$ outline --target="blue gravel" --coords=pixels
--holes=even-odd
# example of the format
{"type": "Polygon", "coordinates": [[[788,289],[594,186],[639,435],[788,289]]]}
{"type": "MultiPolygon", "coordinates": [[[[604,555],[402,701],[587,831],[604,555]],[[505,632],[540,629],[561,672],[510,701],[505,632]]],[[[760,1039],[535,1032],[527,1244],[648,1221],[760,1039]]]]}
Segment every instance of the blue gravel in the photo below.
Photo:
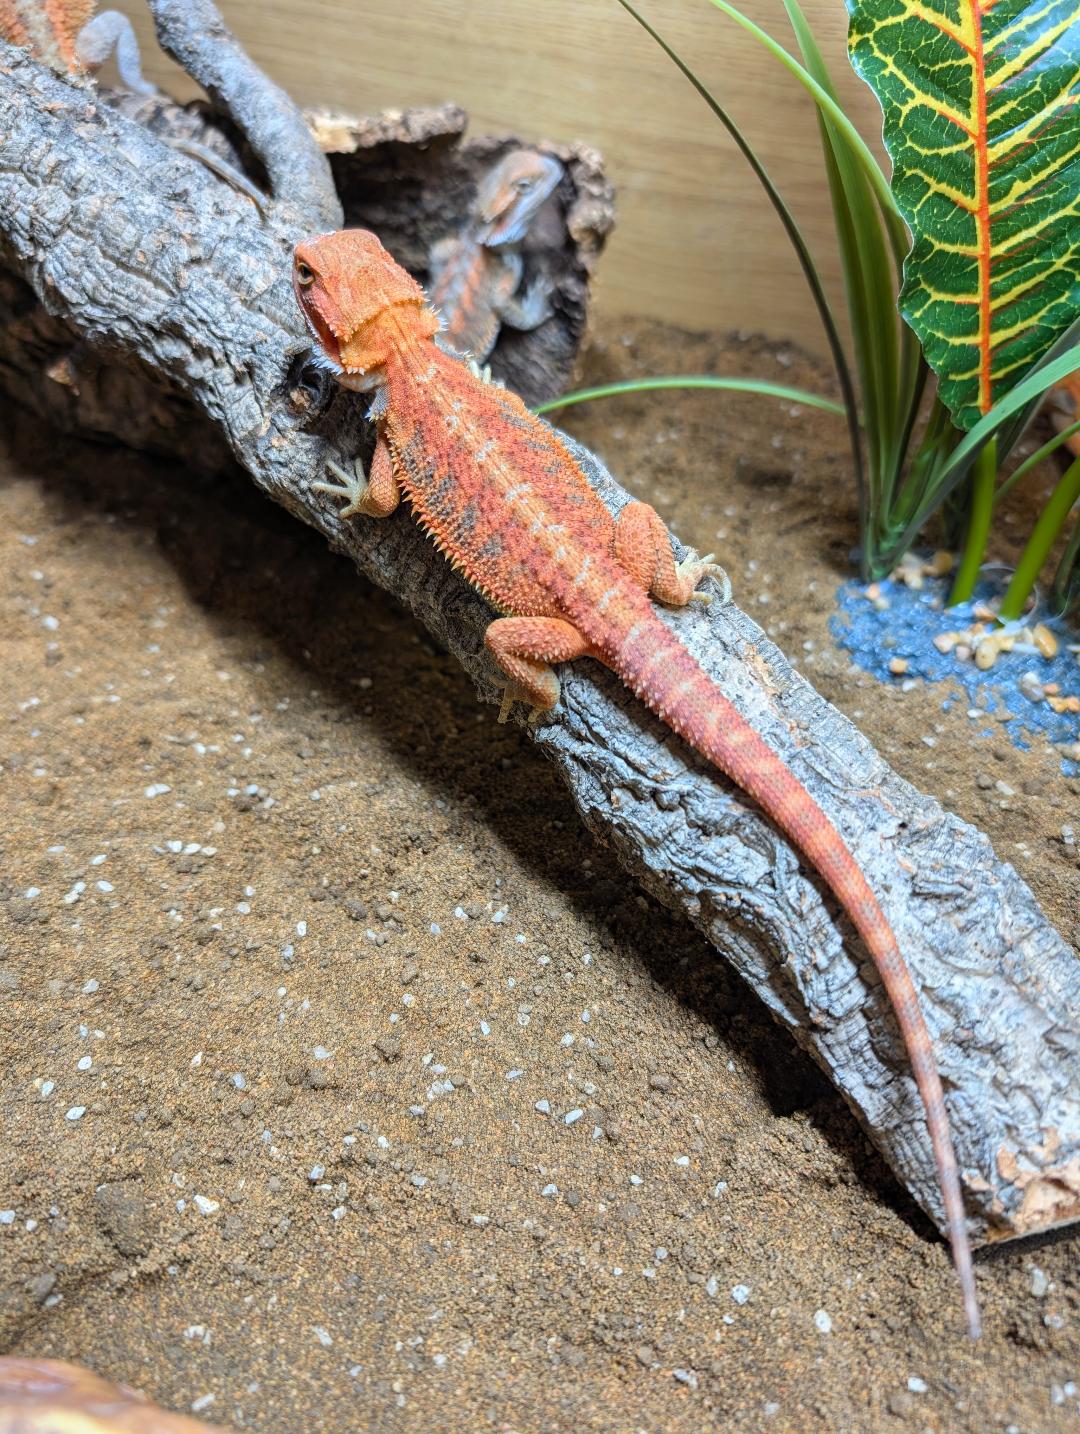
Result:
{"type": "MultiPolygon", "coordinates": [[[[837,596],[838,612],[830,621],[831,634],[861,668],[882,681],[894,684],[912,679],[947,684],[954,690],[941,701],[945,712],[959,705],[987,712],[987,723],[972,720],[972,733],[984,738],[1005,734],[1016,747],[1026,750],[1037,735],[1054,744],[1070,744],[1080,739],[1080,714],[1055,712],[1047,702],[1031,702],[1017,686],[1022,675],[1031,670],[1042,684],[1058,682],[1061,696],[1080,695],[1080,667],[1076,653],[1067,650],[1080,639],[1080,633],[1066,621],[1041,617],[1028,620],[1042,622],[1059,638],[1059,651],[1052,660],[1027,651],[1002,653],[990,671],[980,671],[972,661],[961,661],[933,646],[937,634],[968,628],[975,620],[972,603],[945,610],[949,579],[926,578],[920,591],[886,579],[877,587],[890,606],[880,610],[865,595],[865,585],[851,581],[840,586],[837,596]],[[897,658],[907,659],[908,667],[902,678],[890,673],[889,662],[897,658]]],[[[976,589],[975,603],[1001,595],[994,582],[984,582],[976,589]]],[[[1070,777],[1080,774],[1079,762],[1063,757],[1062,772],[1070,777]]]]}

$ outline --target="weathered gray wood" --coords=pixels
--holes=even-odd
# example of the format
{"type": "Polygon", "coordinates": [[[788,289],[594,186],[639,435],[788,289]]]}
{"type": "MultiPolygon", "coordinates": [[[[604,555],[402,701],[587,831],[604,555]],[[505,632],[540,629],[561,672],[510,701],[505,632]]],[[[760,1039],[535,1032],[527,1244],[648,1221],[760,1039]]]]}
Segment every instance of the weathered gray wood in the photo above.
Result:
{"type": "MultiPolygon", "coordinates": [[[[340,394],[324,413],[296,379],[307,342],[289,286],[289,252],[298,224],[295,208],[254,223],[251,204],[203,169],[12,50],[0,47],[0,258],[27,279],[54,315],[122,362],[138,362],[198,403],[258,484],[408,606],[462,661],[486,699],[494,700],[497,683],[481,647],[489,611],[427,543],[404,511],[384,523],[341,523],[333,503],[310,489],[330,455],[348,461],[366,436],[360,402],[340,394]]],[[[844,834],[882,900],[920,988],[944,1078],[975,1240],[1023,1234],[1080,1216],[1080,965],[1041,915],[1028,888],[981,835],[898,778],[846,720],[818,696],[744,614],[718,605],[668,619],[749,720],[782,755],[844,834]]],[[[591,830],[615,846],[630,873],[705,932],[831,1076],[905,1185],[940,1224],[939,1198],[921,1111],[891,1016],[864,953],[835,915],[835,906],[768,822],[650,718],[607,673],[583,662],[566,671],[561,707],[532,734],[561,770],[591,830]]],[[[613,508],[627,498],[590,454],[577,452],[613,508]]]]}
{"type": "Polygon", "coordinates": [[[266,170],[275,200],[283,207],[293,208],[318,227],[329,229],[341,226],[342,211],[330,170],[298,107],[254,65],[224,24],[216,7],[208,0],[165,0],[151,5],[159,45],[199,83],[216,106],[232,117],[266,170]]]}
{"type": "MultiPolygon", "coordinates": [[[[130,446],[182,458],[212,472],[233,462],[224,437],[183,389],[149,366],[117,362],[108,350],[92,345],[60,315],[47,315],[30,287],[0,267],[0,375],[7,392],[64,431],[120,439],[130,446]]],[[[479,180],[497,154],[522,142],[509,136],[464,140],[467,115],[457,106],[448,104],[359,118],[311,111],[304,115],[299,148],[322,170],[315,148],[326,154],[345,209],[345,222],[376,228],[397,258],[423,279],[428,252],[434,241],[458,230],[479,180]]],[[[559,191],[561,214],[546,213],[546,222],[530,237],[526,259],[530,279],[546,279],[556,312],[537,329],[522,333],[504,329],[489,359],[492,372],[534,405],[567,391],[586,326],[589,281],[613,219],[613,194],[598,155],[582,144],[544,146],[561,159],[567,172],[559,191]]],[[[84,86],[89,100],[100,101],[175,148],[192,143],[232,168],[242,170],[254,153],[227,115],[215,115],[204,100],[181,106],[164,95],[150,97],[84,86]]],[[[307,212],[292,210],[296,232],[318,227],[307,212]]],[[[288,200],[273,205],[276,224],[287,226],[288,200]]]]}

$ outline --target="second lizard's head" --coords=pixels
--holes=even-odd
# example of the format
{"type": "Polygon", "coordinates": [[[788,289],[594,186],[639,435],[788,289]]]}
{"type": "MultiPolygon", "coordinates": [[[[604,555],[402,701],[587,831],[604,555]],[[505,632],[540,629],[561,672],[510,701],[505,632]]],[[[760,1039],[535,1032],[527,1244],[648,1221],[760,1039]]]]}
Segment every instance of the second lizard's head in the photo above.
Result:
{"type": "Polygon", "coordinates": [[[475,204],[475,216],[480,225],[479,242],[491,247],[517,244],[523,239],[534,217],[561,180],[564,172],[562,164],[553,156],[535,150],[519,149],[507,153],[483,179],[478,189],[475,204]]]}
{"type": "Polygon", "coordinates": [[[429,305],[423,289],[396,263],[373,233],[361,229],[335,231],[302,241],[294,250],[293,285],[297,300],[316,343],[317,352],[345,386],[367,390],[379,383],[388,358],[410,339],[431,339],[439,328],[439,319],[429,305]]]}

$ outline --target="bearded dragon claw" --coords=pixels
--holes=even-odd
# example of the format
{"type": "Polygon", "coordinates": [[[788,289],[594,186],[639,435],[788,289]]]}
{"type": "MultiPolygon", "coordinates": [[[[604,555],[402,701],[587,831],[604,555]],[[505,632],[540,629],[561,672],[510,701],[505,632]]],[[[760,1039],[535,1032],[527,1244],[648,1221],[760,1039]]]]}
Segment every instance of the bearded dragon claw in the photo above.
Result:
{"type": "Polygon", "coordinates": [[[336,484],[318,480],[311,483],[312,489],[329,494],[339,499],[343,498],[347,500],[346,506],[339,509],[339,516],[343,518],[362,515],[364,511],[362,506],[368,490],[368,481],[359,460],[357,460],[351,473],[332,460],[327,460],[326,469],[339,480],[336,484]]]}

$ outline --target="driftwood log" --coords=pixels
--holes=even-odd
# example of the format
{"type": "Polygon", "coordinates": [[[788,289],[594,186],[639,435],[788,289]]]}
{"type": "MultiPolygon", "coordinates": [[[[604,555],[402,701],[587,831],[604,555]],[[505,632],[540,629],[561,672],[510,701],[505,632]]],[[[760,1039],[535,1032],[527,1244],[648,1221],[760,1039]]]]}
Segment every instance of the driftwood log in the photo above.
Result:
{"type": "MultiPolygon", "coordinates": [[[[0,381],[26,403],[64,382],[63,366],[36,329],[37,299],[97,357],[102,402],[113,374],[142,371],[159,386],[164,410],[200,411],[205,442],[220,433],[257,484],[404,603],[461,660],[486,700],[496,700],[497,680],[481,646],[490,611],[424,539],[404,509],[385,523],[342,523],[332,502],[311,490],[329,457],[347,461],[367,441],[362,402],[314,392],[303,375],[307,339],[289,287],[289,248],[299,235],[339,223],[341,211],[328,165],[297,110],[249,64],[205,0],[150,0],[162,45],[230,112],[265,169],[271,192],[264,215],[205,168],[98,102],[90,90],[46,72],[23,53],[0,47],[0,262],[18,276],[23,310],[0,317],[10,327],[0,359],[0,381]]],[[[1010,1238],[1080,1217],[1080,964],[1041,914],[1030,891],[981,834],[897,777],[849,722],[822,700],[744,613],[715,604],[669,616],[670,624],[836,822],[878,893],[916,978],[942,1071],[975,1240],[1010,1238]]],[[[530,731],[564,777],[586,822],[647,888],[703,931],[829,1074],[904,1184],[940,1225],[939,1195],[922,1113],[895,1024],[868,959],[827,892],[756,809],[690,753],[597,665],[581,662],[566,671],[560,708],[530,731]]],[[[589,453],[573,445],[604,500],[617,509],[628,497],[589,453]]],[[[147,419],[128,414],[117,426],[147,429],[147,419]]]]}

